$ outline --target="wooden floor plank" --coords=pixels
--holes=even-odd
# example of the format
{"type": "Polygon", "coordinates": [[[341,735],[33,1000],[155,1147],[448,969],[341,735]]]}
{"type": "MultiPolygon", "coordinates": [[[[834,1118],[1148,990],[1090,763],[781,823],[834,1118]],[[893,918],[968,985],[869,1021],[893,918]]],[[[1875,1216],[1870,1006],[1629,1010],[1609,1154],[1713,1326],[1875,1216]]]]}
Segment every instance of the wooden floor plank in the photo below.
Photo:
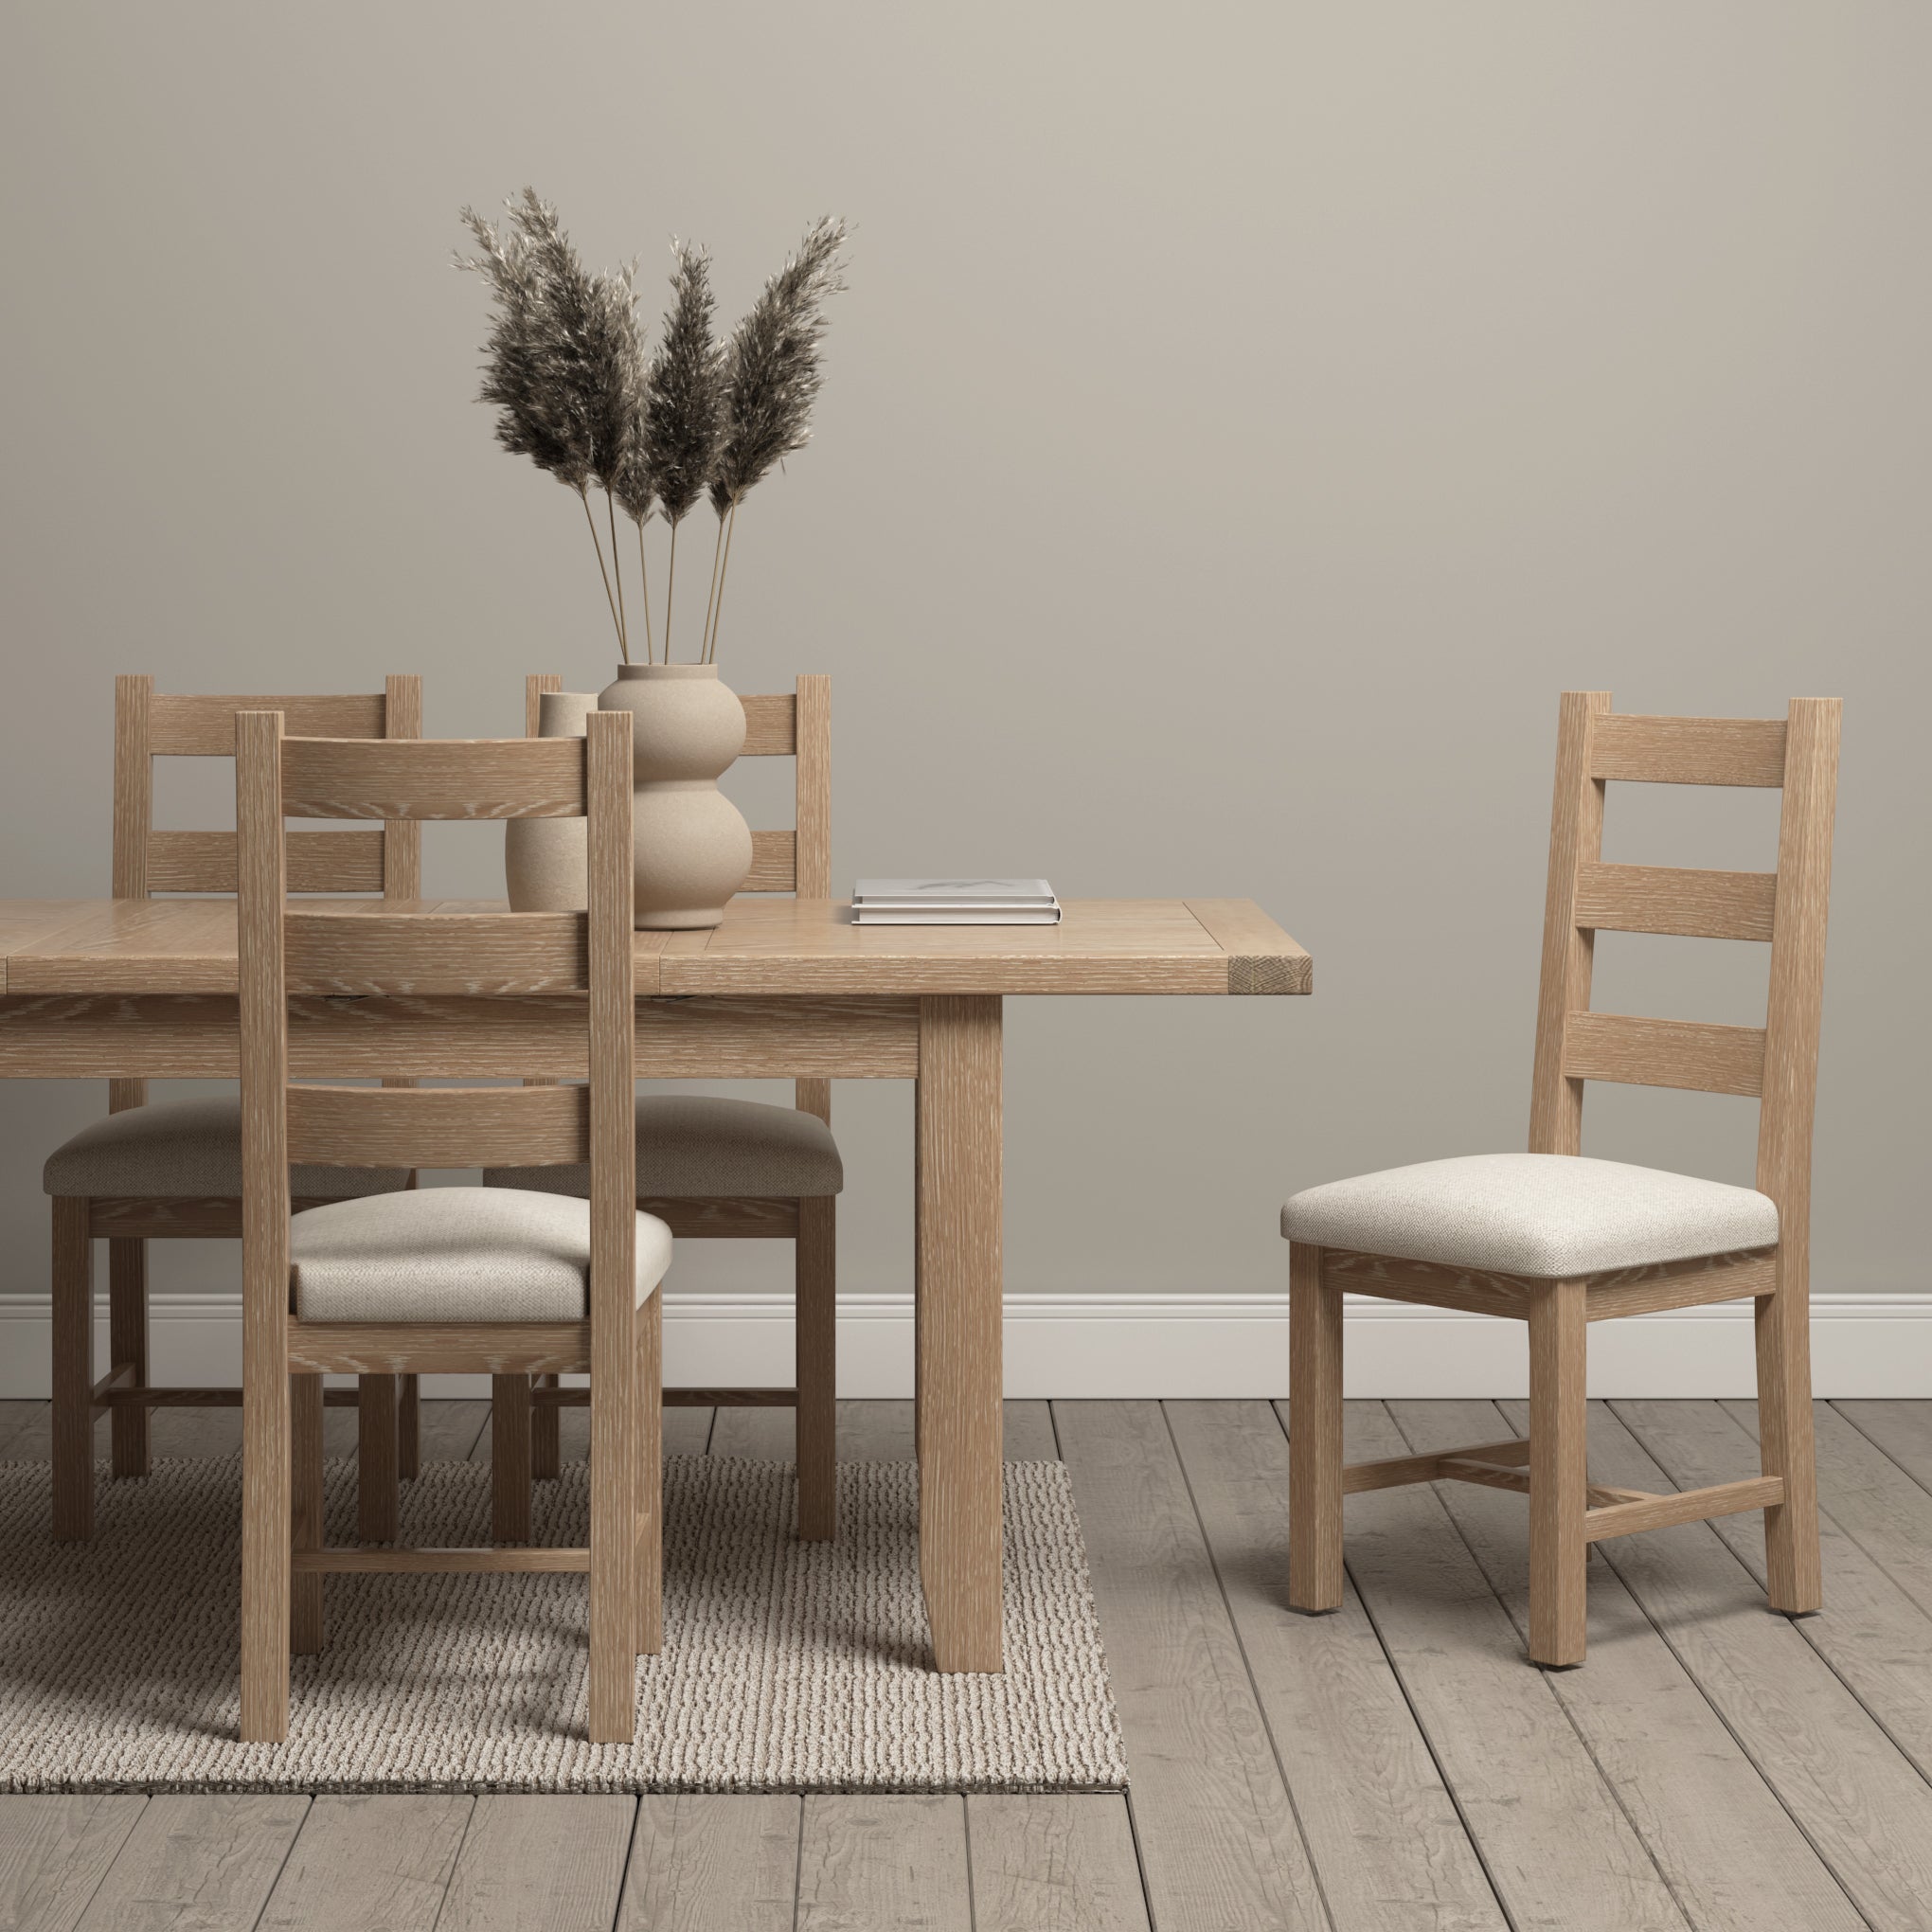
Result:
{"type": "Polygon", "coordinates": [[[501,1796],[477,1797],[451,1879],[438,1932],[610,1932],[618,1904],[635,1801],[623,1796],[501,1796]]]}
{"type": "Polygon", "coordinates": [[[973,1795],[966,1801],[975,1932],[1148,1932],[1149,1923],[1125,1798],[1111,1794],[973,1795]]]}
{"type": "Polygon", "coordinates": [[[802,1800],[796,1932],[973,1932],[963,1799],[957,1796],[809,1795],[802,1800]]]}
{"type": "Polygon", "coordinates": [[[792,1795],[645,1795],[639,1802],[617,1932],[792,1932],[796,1910],[802,1800],[792,1795]]]}
{"type": "Polygon", "coordinates": [[[73,1932],[149,1800],[141,1795],[10,1795],[0,1797],[0,1924],[14,1932],[73,1932]]]}
{"type": "Polygon", "coordinates": [[[1505,1918],[1382,1646],[1352,1588],[1336,1615],[1304,1618],[1287,1606],[1288,1444],[1276,1412],[1266,1402],[1165,1403],[1164,1406],[1330,1911],[1339,1925],[1390,1932],[1504,1927],[1505,1918]]]}
{"type": "Polygon", "coordinates": [[[14,1446],[16,1440],[39,1440],[44,1437],[50,1441],[50,1422],[49,1403],[39,1399],[0,1401],[0,1460],[36,1459],[14,1446]]]}
{"type": "Polygon", "coordinates": [[[795,1416],[791,1408],[722,1407],[717,1410],[709,1442],[709,1454],[765,1460],[794,1461],[795,1458],[795,1416]]]}
{"type": "Polygon", "coordinates": [[[1924,1489],[1932,1493],[1932,1402],[1918,1400],[1840,1400],[1830,1404],[1924,1489]]]}
{"type": "MultiPolygon", "coordinates": [[[[1827,1592],[1825,1614],[1798,1619],[1793,1626],[1847,1685],[1924,1778],[1932,1776],[1932,1619],[1916,1593],[1932,1588],[1923,1538],[1932,1537],[1932,1498],[1845,1419],[1819,1404],[1816,1421],[1821,1506],[1820,1528],[1827,1592]]],[[[1756,1469],[1754,1404],[1619,1403],[1611,1406],[1674,1482],[1689,1487],[1724,1479],[1708,1472],[1756,1469]]],[[[1762,1589],[1765,1573],[1762,1518],[1753,1513],[1713,1520],[1710,1528],[1749,1573],[1744,1590],[1762,1589]]]]}
{"type": "MultiPolygon", "coordinates": [[[[1862,1922],[1832,1875],[1642,1611],[1606,1563],[1591,1560],[1589,1589],[1589,1654],[1584,1669],[1549,1673],[1547,1681],[1691,1922],[1703,1932],[1857,1932],[1862,1922]]],[[[1523,1496],[1452,1481],[1438,1492],[1524,1641],[1529,1632],[1528,1505],[1523,1496]]],[[[1396,1403],[1386,1404],[1410,1451],[1422,1454],[1506,1438],[1512,1431],[1493,1403],[1396,1403]]]]}
{"type": "Polygon", "coordinates": [[[157,1795],[149,1800],[80,1921],[77,1932],[162,1932],[162,1928],[181,1928],[181,1932],[250,1932],[256,1925],[312,1802],[303,1795],[157,1795]]]}
{"type": "Polygon", "coordinates": [[[1309,1861],[1164,1417],[1153,1402],[1077,1402],[1053,1404],[1056,1432],[1070,1474],[1090,1564],[1112,1685],[1132,1773],[1132,1804],[1150,1905],[1159,1932],[1270,1932],[1326,1924],[1309,1861]]]}
{"type": "MultiPolygon", "coordinates": [[[[839,1457],[841,1461],[908,1460],[914,1458],[914,1404],[908,1400],[855,1399],[838,1403],[839,1457]]],[[[795,1454],[794,1411],[787,1409],[731,1408],[719,1411],[710,1444],[711,1453],[765,1459],[793,1460],[795,1454]]],[[[1008,1459],[1057,1459],[1049,1406],[1046,1402],[1011,1401],[1004,1404],[1005,1454],[1008,1459]]]]}
{"type": "Polygon", "coordinates": [[[1006,1460],[1059,1460],[1059,1450],[1052,1424],[1050,1404],[1044,1401],[1011,1399],[1003,1404],[1003,1455],[1006,1460]]]}
{"type": "MultiPolygon", "coordinates": [[[[708,1407],[666,1409],[663,1413],[663,1441],[665,1455],[706,1453],[714,1412],[708,1407]]],[[[572,1405],[560,1410],[560,1446],[563,1462],[587,1461],[590,1431],[590,1410],[587,1405],[572,1405]]],[[[486,1402],[478,1404],[481,1413],[477,1435],[468,1453],[468,1459],[486,1463],[491,1458],[490,1404],[486,1402]]],[[[424,1403],[425,1411],[432,1405],[424,1403]]]]}
{"type": "Polygon", "coordinates": [[[316,1797],[259,1923],[260,1932],[434,1932],[474,1800],[468,1796],[323,1796],[316,1797]]]}
{"type": "MultiPolygon", "coordinates": [[[[1422,1486],[1351,1496],[1345,1522],[1347,1565],[1514,1925],[1562,1927],[1565,1932],[1685,1932],[1688,1922],[1565,1713],[1547,1674],[1529,1664],[1523,1641],[1436,1493],[1422,1486]]],[[[1381,1403],[1346,1404],[1347,1452],[1351,1462],[1406,1455],[1409,1447],[1381,1403]]]]}
{"type": "MultiPolygon", "coordinates": [[[[1754,1580],[1708,1524],[1691,1524],[1603,1543],[1596,1547],[1653,1620],[1866,1918],[1877,1928],[1923,1928],[1925,1898],[1932,1897],[1932,1791],[1813,1649],[1793,1620],[1769,1611],[1754,1580]]],[[[1591,1473],[1596,1481],[1666,1491],[1672,1479],[1610,1408],[1591,1405],[1591,1473]]],[[[1525,1404],[1502,1404],[1513,1425],[1527,1421],[1525,1404]]]]}

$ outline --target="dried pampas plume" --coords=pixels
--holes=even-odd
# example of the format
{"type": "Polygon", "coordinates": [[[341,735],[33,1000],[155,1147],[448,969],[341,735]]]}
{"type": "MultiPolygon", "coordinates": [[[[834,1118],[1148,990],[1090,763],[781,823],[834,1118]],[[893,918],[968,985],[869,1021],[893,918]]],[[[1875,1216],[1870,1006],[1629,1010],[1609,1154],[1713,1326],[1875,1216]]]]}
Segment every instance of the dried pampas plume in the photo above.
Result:
{"type": "Polygon", "coordinates": [[[671,277],[672,302],[664,318],[662,342],[646,373],[636,464],[671,531],[665,616],[666,661],[670,660],[678,526],[703,494],[712,475],[720,438],[723,346],[712,337],[713,302],[707,252],[693,243],[673,242],[676,262],[671,277]]]}
{"type": "Polygon", "coordinates": [[[842,251],[849,232],[842,219],[827,216],[808,230],[796,254],[772,277],[733,334],[725,354],[724,423],[709,493],[719,519],[723,552],[715,566],[704,659],[713,661],[731,538],[738,503],[774,466],[810,441],[812,410],[822,386],[820,350],[826,328],[824,306],[831,295],[844,290],[842,251]]]}

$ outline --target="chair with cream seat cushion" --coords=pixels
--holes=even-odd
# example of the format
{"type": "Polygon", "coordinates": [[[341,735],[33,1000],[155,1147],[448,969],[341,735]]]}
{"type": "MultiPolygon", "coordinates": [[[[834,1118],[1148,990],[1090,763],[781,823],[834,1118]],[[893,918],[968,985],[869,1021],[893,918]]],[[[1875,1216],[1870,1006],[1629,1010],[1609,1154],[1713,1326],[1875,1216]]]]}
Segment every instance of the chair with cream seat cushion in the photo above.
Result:
{"type": "MultiPolygon", "coordinates": [[[[93,1534],[95,1404],[93,1241],[107,1240],[110,1365],[116,1385],[104,1391],[115,1478],[141,1477],[150,1471],[150,1404],[163,1397],[171,1408],[227,1405],[234,1388],[150,1387],[147,1267],[150,1240],[242,1238],[240,1106],[233,1099],[150,1101],[145,1079],[109,1081],[109,1114],[56,1149],[44,1172],[52,1223],[53,1534],[57,1540],[87,1540],[93,1534]]],[[[238,882],[235,833],[154,829],[155,761],[232,755],[238,712],[258,707],[282,711],[295,732],[342,738],[407,740],[421,734],[421,688],[417,676],[391,676],[381,692],[260,698],[155,692],[151,675],[123,675],[116,679],[112,872],[114,899],[143,902],[156,893],[232,894],[238,882]]],[[[386,901],[412,900],[420,890],[420,828],[394,821],[373,829],[304,832],[291,840],[287,885],[291,894],[381,893],[386,901]]],[[[416,1383],[388,1376],[358,1378],[364,1410],[383,1408],[402,1473],[414,1475],[417,1439],[416,1383]]],[[[297,1197],[334,1198],[408,1187],[407,1170],[342,1169],[324,1177],[312,1169],[296,1178],[297,1197]]]]}
{"type": "MultiPolygon", "coordinates": [[[[448,1187],[343,1201],[295,1213],[290,1221],[291,1308],[297,1319],[310,1322],[579,1322],[588,1318],[590,1213],[587,1192],[582,1199],[499,1188],[448,1187]]],[[[643,1212],[635,1216],[636,1305],[641,1308],[670,1267],[673,1239],[665,1222],[643,1212]]]]}
{"type": "MultiPolygon", "coordinates": [[[[44,1191],[52,1196],[209,1198],[239,1200],[242,1192],[242,1121],[239,1096],[212,1096],[175,1101],[150,1102],[100,1118],[74,1135],[49,1156],[44,1168],[44,1191]]],[[[389,1193],[410,1187],[410,1170],[394,1168],[327,1168],[305,1166],[292,1172],[291,1188],[295,1197],[349,1197],[389,1193]]]]}
{"type": "Polygon", "coordinates": [[[1643,1266],[1773,1245],[1779,1233],[1777,1203],[1753,1190],[1613,1161],[1553,1154],[1506,1154],[1460,1156],[1418,1164],[1315,1187],[1294,1196],[1280,1211],[1283,1237],[1315,1245],[1550,1279],[1643,1266]]]}
{"type": "MultiPolygon", "coordinates": [[[[637,1102],[638,1206],[667,1217],[679,1239],[780,1238],[794,1243],[795,1365],[793,1389],[707,1387],[706,1405],[766,1407],[788,1392],[794,1404],[798,1537],[829,1540],[836,1528],[836,1198],[843,1187],[843,1167],[830,1124],[832,1082],[808,1077],[793,1083],[791,1106],[747,1100],[650,1095],[637,1102]]],[[[798,675],[791,692],[743,696],[747,729],[742,756],[794,759],[794,827],[756,832],[753,868],[739,893],[831,898],[830,677],[798,675]]],[[[533,1474],[552,1478],[562,1466],[558,1403],[573,1394],[543,1376],[533,1391],[529,1428],[533,1474]]],[[[485,1183],[581,1193],[581,1172],[512,1170],[486,1172],[485,1183]]],[[[539,734],[544,694],[562,688],[555,674],[537,674],[525,680],[526,732],[539,734]]],[[[497,1403],[514,1400],[506,1382],[497,1403]]]]}
{"type": "Polygon", "coordinates": [[[1297,1193],[1280,1211],[1290,1245],[1290,1604],[1311,1614],[1339,1608],[1344,1593],[1342,1518],[1345,1494],[1446,1478],[1526,1491],[1530,1501],[1530,1657],[1547,1666],[1577,1665],[1586,1655],[1585,1559],[1592,1541],[1758,1508],[1764,1512],[1769,1602],[1789,1615],[1817,1610],[1821,1596],[1808,1354],[1808,1228],[1811,1148],[1840,709],[1837,700],[1794,699],[1781,722],[1655,718],[1614,714],[1607,693],[1567,692],[1562,702],[1528,1153],[1457,1156],[1327,1183],[1297,1193]],[[1746,1297],[1756,1300],[1761,1476],[1663,1496],[1591,1486],[1586,1474],[1586,1329],[1591,1320],[1746,1297]],[[1519,1440],[1345,1467],[1343,1460],[1343,1299],[1349,1293],[1525,1320],[1530,1339],[1530,1430],[1519,1440]],[[1582,1100],[1591,1078],[1761,1098],[1756,1187],[1746,1188],[1582,1155],[1582,1100]],[[1601,863],[1604,790],[1609,781],[1777,787],[1782,791],[1777,872],[1720,872],[1601,863]],[[1591,1011],[1593,938],[1601,930],[1771,943],[1770,989],[1764,1028],[1705,1025],[1591,1011]]]}

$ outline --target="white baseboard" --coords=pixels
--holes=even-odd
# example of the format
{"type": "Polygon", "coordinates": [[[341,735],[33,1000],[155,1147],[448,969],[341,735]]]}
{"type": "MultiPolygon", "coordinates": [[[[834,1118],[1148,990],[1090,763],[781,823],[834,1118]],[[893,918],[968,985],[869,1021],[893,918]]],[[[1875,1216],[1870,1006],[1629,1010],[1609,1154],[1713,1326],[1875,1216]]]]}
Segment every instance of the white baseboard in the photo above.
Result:
{"type": "MultiPolygon", "coordinates": [[[[1287,1296],[1014,1296],[1006,1297],[1004,1382],[1011,1398],[1257,1398],[1287,1393],[1287,1296]]],[[[1527,1393],[1527,1339],[1520,1324],[1392,1303],[1352,1300],[1348,1310],[1347,1386],[1352,1396],[1399,1398],[1500,1398],[1527,1393]]],[[[1590,1329],[1591,1394],[1633,1398],[1749,1396],[1755,1384],[1750,1302],[1738,1302],[1603,1323],[1590,1329]]],[[[1814,1382],[1820,1397],[1932,1397],[1932,1294],[1815,1297],[1813,1312],[1814,1382]]],[[[790,1296],[692,1294],[666,1297],[666,1379],[676,1385],[789,1384],[793,1377],[790,1296]]],[[[154,1295],[152,1311],[152,1379],[163,1384],[231,1384],[240,1380],[240,1310],[232,1295],[154,1295]]],[[[845,1397],[906,1397],[912,1392],[912,1297],[903,1294],[841,1297],[838,1383],[845,1397]]],[[[49,1314],[45,1296],[0,1296],[0,1398],[46,1395],[49,1314]]],[[[487,1377],[432,1378],[436,1395],[487,1395],[487,1377]]],[[[106,1365],[105,1301],[97,1326],[97,1362],[106,1365]]]]}

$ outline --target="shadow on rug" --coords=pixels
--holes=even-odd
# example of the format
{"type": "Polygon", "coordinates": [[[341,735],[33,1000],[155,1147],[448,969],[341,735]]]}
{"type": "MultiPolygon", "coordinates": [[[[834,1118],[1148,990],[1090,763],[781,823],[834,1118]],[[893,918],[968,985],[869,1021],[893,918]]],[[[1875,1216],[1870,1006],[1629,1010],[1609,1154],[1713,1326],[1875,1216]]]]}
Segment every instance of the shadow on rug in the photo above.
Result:
{"type": "MultiPolygon", "coordinates": [[[[802,1545],[792,1536],[794,1476],[786,1464],[687,1455],[666,1461],[666,1641],[660,1655],[638,1660],[636,1744],[594,1746],[585,1740],[585,1580],[580,1575],[331,1576],[327,1586],[329,1650],[293,1662],[291,1736],[278,1747],[236,1743],[240,1459],[159,1461],[146,1482],[101,1482],[93,1545],[49,1543],[45,1464],[0,1466],[0,1790],[188,1790],[445,1791],[1081,1790],[1124,1788],[1127,1765],[1109,1691],[1082,1539],[1064,1468],[1049,1461],[1005,1465],[1005,1673],[942,1676],[931,1671],[917,1560],[916,1466],[903,1461],[844,1465],[838,1541],[802,1545]]],[[[487,1464],[432,1463],[404,1491],[402,1541],[427,1546],[487,1542],[490,1512],[487,1464]]],[[[537,1486],[535,1542],[579,1546],[586,1540],[586,1468],[537,1486]]],[[[329,1465],[329,1541],[354,1538],[354,1465],[329,1465]]]]}

